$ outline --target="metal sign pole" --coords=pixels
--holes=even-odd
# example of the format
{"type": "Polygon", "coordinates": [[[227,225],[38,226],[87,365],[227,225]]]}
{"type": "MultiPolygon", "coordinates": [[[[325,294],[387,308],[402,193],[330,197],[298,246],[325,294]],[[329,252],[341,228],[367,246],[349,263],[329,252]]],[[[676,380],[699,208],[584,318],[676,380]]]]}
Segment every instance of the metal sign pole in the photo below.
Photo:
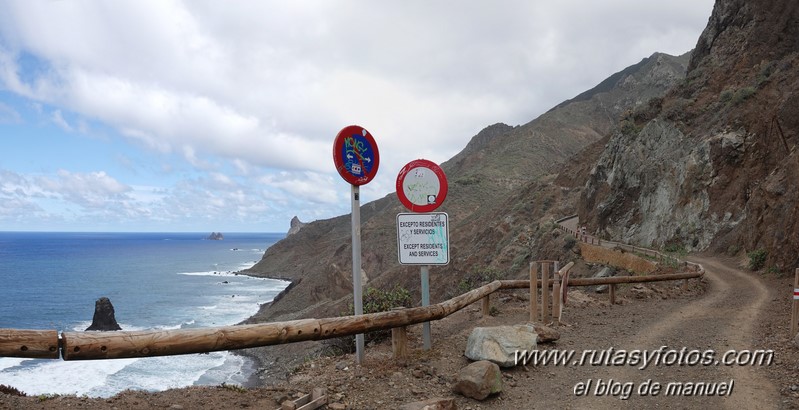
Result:
{"type": "MultiPolygon", "coordinates": [[[[354,315],[363,315],[362,296],[361,269],[361,242],[359,186],[351,185],[352,201],[352,262],[353,284],[354,306],[354,315]]],[[[356,334],[356,363],[361,364],[364,358],[364,334],[356,334]]]]}
{"type": "MultiPolygon", "coordinates": [[[[425,307],[430,305],[429,272],[430,266],[424,264],[421,268],[421,282],[422,302],[422,306],[425,307]]],[[[431,333],[430,322],[423,322],[423,344],[424,350],[431,350],[431,333]]]]}

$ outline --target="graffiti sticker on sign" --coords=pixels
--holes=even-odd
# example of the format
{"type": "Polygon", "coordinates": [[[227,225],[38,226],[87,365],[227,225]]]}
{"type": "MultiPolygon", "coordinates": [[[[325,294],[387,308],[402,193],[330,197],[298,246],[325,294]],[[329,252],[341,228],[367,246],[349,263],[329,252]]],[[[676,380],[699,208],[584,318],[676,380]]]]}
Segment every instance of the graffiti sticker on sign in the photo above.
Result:
{"type": "Polygon", "coordinates": [[[407,209],[413,212],[431,212],[440,206],[446,198],[448,187],[446,176],[441,168],[431,161],[422,159],[409,162],[398,174],[396,185],[397,194],[400,201],[407,209]]]}
{"type": "Polygon", "coordinates": [[[336,169],[343,179],[353,185],[359,186],[367,183],[373,179],[379,166],[379,153],[377,145],[371,134],[364,128],[357,126],[348,126],[341,130],[336,137],[333,148],[333,156],[336,169]]]}

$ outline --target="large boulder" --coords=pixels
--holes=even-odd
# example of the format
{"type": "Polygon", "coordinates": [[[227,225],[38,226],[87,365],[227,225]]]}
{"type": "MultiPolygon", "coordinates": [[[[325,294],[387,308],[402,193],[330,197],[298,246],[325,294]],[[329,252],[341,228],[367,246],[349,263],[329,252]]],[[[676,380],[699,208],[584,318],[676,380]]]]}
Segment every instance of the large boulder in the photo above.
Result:
{"type": "Polygon", "coordinates": [[[477,361],[487,360],[503,367],[511,367],[516,365],[516,358],[520,351],[531,351],[536,349],[537,334],[533,325],[516,325],[514,326],[482,327],[474,328],[468,339],[465,354],[469,359],[477,361]]]}
{"type": "Polygon", "coordinates": [[[111,331],[122,330],[115,318],[114,308],[110,301],[107,297],[102,297],[95,302],[95,311],[93,317],[92,324],[85,331],[111,331]]]}
{"type": "Polygon", "coordinates": [[[502,375],[498,365],[488,361],[477,361],[460,370],[452,389],[456,393],[460,394],[467,397],[482,401],[492,394],[500,393],[502,390],[502,375]]]}
{"type": "MultiPolygon", "coordinates": [[[[616,272],[614,268],[610,267],[604,267],[592,276],[594,278],[603,278],[615,276],[616,272]]],[[[608,285],[599,285],[595,287],[595,292],[600,293],[604,293],[608,291],[608,285]]]]}

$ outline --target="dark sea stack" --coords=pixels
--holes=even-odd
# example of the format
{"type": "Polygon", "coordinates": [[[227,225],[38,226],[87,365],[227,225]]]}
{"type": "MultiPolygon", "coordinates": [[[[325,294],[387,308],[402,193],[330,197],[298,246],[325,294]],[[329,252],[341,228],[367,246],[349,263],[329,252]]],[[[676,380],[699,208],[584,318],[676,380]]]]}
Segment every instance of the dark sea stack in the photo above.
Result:
{"type": "Polygon", "coordinates": [[[206,238],[209,240],[223,240],[224,238],[223,234],[220,232],[213,232],[206,238]]]}
{"type": "Polygon", "coordinates": [[[122,330],[115,318],[114,308],[108,297],[102,297],[95,302],[95,310],[92,323],[85,331],[111,331],[122,330]]]}

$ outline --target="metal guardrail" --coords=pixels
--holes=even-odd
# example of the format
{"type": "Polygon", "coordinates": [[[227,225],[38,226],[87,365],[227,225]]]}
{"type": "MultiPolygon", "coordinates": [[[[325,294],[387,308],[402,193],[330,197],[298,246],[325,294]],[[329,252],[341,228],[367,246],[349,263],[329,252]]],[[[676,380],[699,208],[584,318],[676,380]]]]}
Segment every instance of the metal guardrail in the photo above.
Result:
{"type": "Polygon", "coordinates": [[[561,224],[561,222],[576,217],[570,216],[568,217],[559,219],[555,221],[556,227],[566,232],[571,234],[577,239],[588,244],[609,248],[618,248],[628,252],[641,254],[654,258],[663,263],[670,263],[678,266],[682,266],[696,272],[704,272],[702,265],[691,261],[683,260],[672,255],[666,254],[654,249],[626,244],[619,242],[598,238],[592,235],[582,234],[571,229],[561,224]]]}

